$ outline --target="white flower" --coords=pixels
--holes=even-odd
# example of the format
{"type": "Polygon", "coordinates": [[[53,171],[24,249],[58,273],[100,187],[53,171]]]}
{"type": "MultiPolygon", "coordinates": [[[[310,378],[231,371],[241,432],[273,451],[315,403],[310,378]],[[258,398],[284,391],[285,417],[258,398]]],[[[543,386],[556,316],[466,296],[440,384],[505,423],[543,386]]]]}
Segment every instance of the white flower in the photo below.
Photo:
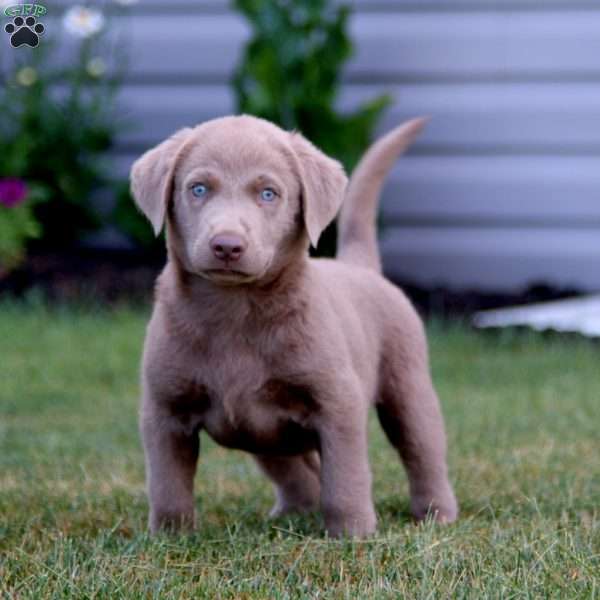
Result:
{"type": "Polygon", "coordinates": [[[63,25],[67,32],[77,37],[86,38],[95,35],[101,31],[105,23],[105,19],[102,13],[95,9],[82,6],[74,6],[67,11],[63,18],[63,25]]]}

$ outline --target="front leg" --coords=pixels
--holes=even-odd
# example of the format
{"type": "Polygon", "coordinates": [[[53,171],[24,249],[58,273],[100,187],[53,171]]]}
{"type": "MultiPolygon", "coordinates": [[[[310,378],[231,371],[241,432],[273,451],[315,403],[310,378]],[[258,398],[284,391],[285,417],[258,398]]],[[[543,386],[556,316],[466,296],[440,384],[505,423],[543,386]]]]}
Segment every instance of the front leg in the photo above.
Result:
{"type": "Polygon", "coordinates": [[[182,427],[173,416],[153,410],[142,410],[140,427],[145,453],[147,488],[150,506],[149,526],[153,533],[161,529],[176,530],[192,530],[195,524],[195,515],[193,485],[199,451],[199,439],[198,432],[194,430],[190,431],[182,427]]]}
{"type": "Polygon", "coordinates": [[[373,533],[376,527],[376,520],[371,491],[371,474],[368,459],[367,427],[368,403],[360,394],[360,382],[356,381],[354,385],[346,385],[334,387],[335,393],[323,403],[318,419],[317,429],[319,433],[321,460],[321,505],[328,533],[335,538],[344,535],[363,537],[373,533]]]}

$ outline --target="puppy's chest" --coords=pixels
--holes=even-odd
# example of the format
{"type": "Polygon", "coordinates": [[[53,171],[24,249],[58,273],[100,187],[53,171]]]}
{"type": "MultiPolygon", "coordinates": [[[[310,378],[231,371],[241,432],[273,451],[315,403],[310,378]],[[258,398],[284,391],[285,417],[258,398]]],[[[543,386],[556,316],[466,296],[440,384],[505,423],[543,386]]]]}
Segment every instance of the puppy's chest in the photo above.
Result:
{"type": "Polygon", "coordinates": [[[314,448],[316,444],[315,435],[310,426],[310,418],[316,409],[311,391],[308,387],[291,381],[259,358],[240,352],[237,356],[226,353],[219,358],[217,354],[206,360],[186,384],[171,406],[172,413],[179,423],[188,430],[203,429],[218,443],[224,446],[256,453],[296,454],[314,448]]]}

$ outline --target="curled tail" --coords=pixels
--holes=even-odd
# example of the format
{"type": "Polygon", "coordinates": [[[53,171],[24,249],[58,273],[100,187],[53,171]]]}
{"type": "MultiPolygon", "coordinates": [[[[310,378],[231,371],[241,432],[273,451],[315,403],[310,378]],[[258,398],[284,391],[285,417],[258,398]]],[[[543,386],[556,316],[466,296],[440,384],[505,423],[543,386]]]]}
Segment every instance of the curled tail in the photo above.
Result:
{"type": "Polygon", "coordinates": [[[377,217],[379,198],[384,181],[395,160],[415,139],[427,122],[427,118],[417,118],[404,123],[376,141],[366,152],[353,171],[338,221],[338,245],[337,258],[341,261],[381,271],[381,264],[377,239],[377,217]]]}

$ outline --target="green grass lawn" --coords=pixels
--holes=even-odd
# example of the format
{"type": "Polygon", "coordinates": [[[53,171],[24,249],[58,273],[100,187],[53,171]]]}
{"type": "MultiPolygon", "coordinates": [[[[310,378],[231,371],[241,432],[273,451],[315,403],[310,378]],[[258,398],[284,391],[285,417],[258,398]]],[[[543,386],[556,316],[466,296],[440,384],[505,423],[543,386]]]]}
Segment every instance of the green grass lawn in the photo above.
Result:
{"type": "Polygon", "coordinates": [[[271,488],[246,455],[223,449],[204,439],[196,488],[200,527],[195,536],[150,538],[147,534],[143,460],[136,424],[139,357],[148,310],[129,308],[95,312],[3,303],[0,307],[0,593],[9,598],[463,598],[600,598],[600,347],[580,338],[509,332],[482,335],[459,326],[429,326],[434,376],[446,415],[452,477],[462,509],[461,519],[454,526],[414,525],[408,518],[407,481],[399,462],[373,419],[371,438],[374,494],[379,520],[378,536],[364,541],[335,541],[324,538],[320,516],[266,521],[272,498],[271,488]]]}

